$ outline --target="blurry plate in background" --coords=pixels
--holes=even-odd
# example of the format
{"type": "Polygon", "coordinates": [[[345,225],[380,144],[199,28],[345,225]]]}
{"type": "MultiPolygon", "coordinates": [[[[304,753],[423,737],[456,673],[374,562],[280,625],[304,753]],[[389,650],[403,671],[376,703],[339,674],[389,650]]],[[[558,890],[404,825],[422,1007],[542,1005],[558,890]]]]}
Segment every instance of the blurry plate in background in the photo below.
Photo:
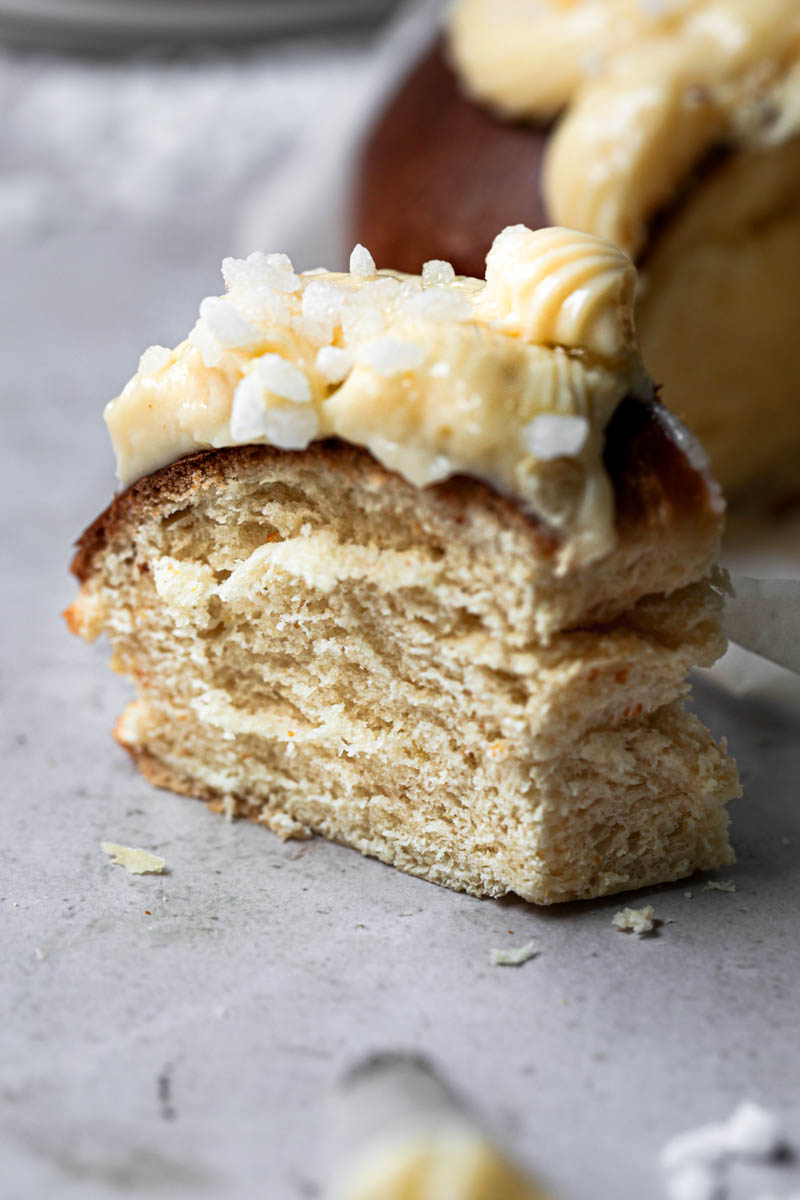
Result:
{"type": "Polygon", "coordinates": [[[0,0],[0,39],[10,42],[105,49],[168,42],[188,43],[241,41],[273,34],[300,32],[306,29],[377,21],[397,5],[397,0],[0,0]]]}

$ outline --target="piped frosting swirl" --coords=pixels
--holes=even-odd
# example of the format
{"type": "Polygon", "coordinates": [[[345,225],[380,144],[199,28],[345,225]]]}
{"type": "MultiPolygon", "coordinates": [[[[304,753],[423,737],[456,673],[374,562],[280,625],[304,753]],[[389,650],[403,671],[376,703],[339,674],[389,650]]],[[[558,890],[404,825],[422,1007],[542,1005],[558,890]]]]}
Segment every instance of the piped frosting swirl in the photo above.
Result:
{"type": "Polygon", "coordinates": [[[649,219],[677,190],[689,171],[713,143],[771,145],[800,133],[800,8],[795,0],[529,0],[458,0],[450,19],[451,50],[466,84],[475,97],[511,115],[547,120],[566,107],[547,152],[543,185],[549,213],[558,222],[607,237],[635,256],[645,243],[649,219]]]}

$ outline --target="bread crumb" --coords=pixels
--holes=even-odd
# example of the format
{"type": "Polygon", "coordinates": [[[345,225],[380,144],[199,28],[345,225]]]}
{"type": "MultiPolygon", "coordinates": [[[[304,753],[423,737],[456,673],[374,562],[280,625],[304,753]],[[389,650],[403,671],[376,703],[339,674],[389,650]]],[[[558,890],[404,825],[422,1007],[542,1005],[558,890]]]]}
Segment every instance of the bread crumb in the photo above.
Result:
{"type": "Polygon", "coordinates": [[[45,954],[40,947],[34,947],[34,956],[38,961],[42,961],[46,958],[45,954]]]}
{"type": "Polygon", "coordinates": [[[534,942],[531,941],[517,948],[505,949],[492,948],[490,952],[490,961],[492,965],[497,966],[509,965],[518,966],[537,956],[539,952],[534,947],[534,942]]]}
{"type": "Polygon", "coordinates": [[[710,880],[704,886],[704,890],[714,890],[729,893],[733,893],[737,891],[736,885],[731,880],[710,880]]]}
{"type": "Polygon", "coordinates": [[[693,892],[689,890],[683,892],[684,898],[691,900],[692,898],[693,900],[693,892]]]}
{"type": "Polygon", "coordinates": [[[114,864],[123,866],[131,874],[162,873],[165,866],[165,859],[139,848],[133,848],[109,842],[101,842],[101,849],[110,856],[114,864]]]}
{"type": "Polygon", "coordinates": [[[616,913],[611,923],[618,929],[627,932],[633,932],[641,936],[645,935],[653,931],[655,926],[653,906],[649,905],[637,909],[626,908],[616,913]]]}

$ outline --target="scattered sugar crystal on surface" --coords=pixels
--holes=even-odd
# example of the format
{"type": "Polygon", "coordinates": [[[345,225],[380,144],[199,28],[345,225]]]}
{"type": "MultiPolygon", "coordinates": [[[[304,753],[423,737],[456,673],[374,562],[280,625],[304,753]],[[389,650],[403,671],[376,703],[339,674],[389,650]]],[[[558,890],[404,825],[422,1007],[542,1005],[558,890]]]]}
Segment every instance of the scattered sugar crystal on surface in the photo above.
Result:
{"type": "Polygon", "coordinates": [[[371,337],[378,337],[386,328],[386,317],[382,309],[357,294],[348,296],[342,308],[341,319],[342,330],[348,340],[364,340],[371,337]]]}
{"type": "Polygon", "coordinates": [[[393,305],[401,293],[402,285],[400,281],[390,276],[383,276],[362,285],[359,294],[362,303],[383,306],[393,305]]]}
{"type": "Polygon", "coordinates": [[[205,321],[199,320],[189,334],[188,340],[191,345],[197,348],[206,367],[213,368],[221,364],[225,355],[224,347],[213,334],[205,321]]]}
{"type": "Polygon", "coordinates": [[[311,404],[275,407],[267,409],[264,418],[264,437],[273,445],[279,448],[301,450],[306,448],[319,432],[319,420],[315,410],[311,404]]]}
{"type": "Polygon", "coordinates": [[[297,366],[275,353],[267,353],[252,361],[252,369],[265,389],[270,393],[298,404],[308,403],[311,399],[311,390],[308,378],[297,366]]]}
{"type": "Polygon", "coordinates": [[[704,890],[714,890],[729,893],[735,893],[737,890],[735,883],[729,880],[710,880],[704,884],[704,890]]]}
{"type": "Polygon", "coordinates": [[[611,923],[619,930],[633,932],[641,936],[654,931],[654,906],[648,905],[637,909],[626,908],[616,913],[611,923]]]}
{"type": "Polygon", "coordinates": [[[583,447],[589,434],[589,423],[583,416],[547,413],[539,415],[521,429],[520,434],[524,446],[540,460],[550,460],[558,457],[578,455],[583,447]]]}
{"type": "Polygon", "coordinates": [[[349,270],[352,275],[358,277],[368,277],[376,274],[376,265],[372,256],[366,247],[359,243],[355,245],[351,253],[349,261],[349,270]]]}
{"type": "Polygon", "coordinates": [[[139,360],[138,370],[141,375],[148,376],[156,374],[172,360],[172,350],[160,345],[153,345],[144,351],[139,360]]]}
{"type": "Polygon", "coordinates": [[[304,291],[302,301],[302,310],[303,316],[313,321],[336,324],[339,320],[345,295],[342,289],[333,284],[315,280],[308,284],[304,291]]]}
{"type": "Polygon", "coordinates": [[[472,310],[467,297],[456,291],[439,286],[419,291],[414,295],[404,296],[400,302],[401,311],[410,317],[431,320],[467,320],[472,316],[472,310]]]}
{"type": "Polygon", "coordinates": [[[360,357],[372,367],[378,374],[388,377],[414,370],[420,367],[425,359],[425,351],[417,344],[390,337],[382,337],[362,348],[360,357]]]}
{"type": "Polygon", "coordinates": [[[243,443],[260,439],[265,439],[277,447],[285,449],[304,449],[316,435],[319,429],[318,418],[312,404],[293,404],[276,407],[268,406],[265,386],[256,371],[244,377],[240,382],[234,394],[230,423],[231,438],[236,442],[243,443]]]}
{"type": "Polygon", "coordinates": [[[548,460],[564,456],[576,456],[584,446],[589,434],[589,423],[585,417],[577,415],[541,414],[521,428],[521,436],[524,446],[539,459],[548,460]]]}
{"type": "Polygon", "coordinates": [[[263,335],[261,331],[243,316],[232,306],[227,297],[206,297],[200,304],[200,318],[206,325],[211,334],[224,346],[235,347],[244,347],[256,344],[262,339],[263,335]]]}
{"type": "Polygon", "coordinates": [[[429,372],[430,376],[434,378],[445,378],[449,376],[451,372],[451,367],[449,363],[443,360],[441,360],[433,364],[429,372]]]}
{"type": "Polygon", "coordinates": [[[290,324],[292,329],[302,337],[317,346],[325,346],[332,342],[334,335],[334,325],[328,322],[310,319],[301,314],[291,317],[290,324]]]}
{"type": "Polygon", "coordinates": [[[333,346],[324,346],[318,351],[315,362],[316,367],[327,383],[338,383],[345,379],[352,366],[352,359],[349,353],[343,349],[333,346]]]}
{"type": "Polygon", "coordinates": [[[291,261],[287,255],[274,253],[266,254],[260,251],[252,252],[246,259],[224,258],[222,265],[223,278],[228,289],[238,286],[253,288],[270,288],[282,292],[294,292],[300,288],[300,277],[295,273],[291,261]]]}
{"type": "Polygon", "coordinates": [[[455,277],[455,272],[453,266],[448,262],[444,260],[430,260],[423,264],[422,273],[422,280],[424,285],[445,285],[454,281],[455,277]]]}
{"type": "Polygon", "coordinates": [[[490,953],[490,964],[497,966],[519,966],[537,956],[539,952],[535,948],[535,943],[531,941],[519,947],[505,949],[491,948],[490,953]]]}
{"type": "Polygon", "coordinates": [[[247,320],[258,325],[287,325],[289,321],[289,310],[284,293],[280,293],[268,287],[258,287],[237,284],[228,292],[228,302],[247,320]]]}
{"type": "Polygon", "coordinates": [[[233,398],[229,425],[231,437],[234,442],[245,443],[264,436],[264,418],[266,410],[266,401],[265,390],[259,378],[254,373],[244,377],[236,387],[233,398]]]}

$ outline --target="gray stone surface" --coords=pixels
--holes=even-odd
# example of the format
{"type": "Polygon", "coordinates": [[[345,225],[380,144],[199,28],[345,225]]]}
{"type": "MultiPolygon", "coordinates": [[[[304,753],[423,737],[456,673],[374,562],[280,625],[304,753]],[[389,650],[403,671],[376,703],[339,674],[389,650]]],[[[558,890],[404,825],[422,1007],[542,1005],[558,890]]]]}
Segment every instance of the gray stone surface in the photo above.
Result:
{"type": "MultiPolygon", "coordinates": [[[[119,229],[62,235],[36,245],[4,245],[0,335],[2,370],[2,736],[4,789],[0,905],[4,932],[0,1000],[0,1193],[11,1200],[194,1197],[279,1200],[319,1195],[325,1176],[324,1097],[340,1068],[370,1049],[411,1048],[428,1053],[524,1161],[539,1170],[564,1200],[637,1200],[662,1194],[656,1152],[672,1133],[726,1115],[745,1096],[783,1113],[795,1145],[800,1146],[799,983],[800,720],[795,710],[757,695],[734,695],[705,680],[697,690],[697,709],[717,733],[726,733],[742,768],[746,797],[733,805],[736,894],[704,891],[701,879],[628,897],[541,911],[516,901],[481,902],[436,888],[322,841],[283,845],[261,827],[223,822],[196,802],[151,790],[110,738],[110,728],[129,692],[106,668],[107,646],[88,647],[67,635],[58,614],[74,593],[66,569],[72,539],[110,498],[114,477],[100,409],[131,372],[144,345],[180,339],[199,297],[216,289],[224,235],[182,243],[177,233],[119,229]],[[168,873],[135,878],[110,863],[98,845],[108,839],[163,854],[168,873]],[[612,929],[611,917],[623,903],[649,902],[662,922],[655,937],[640,940],[612,929]],[[489,949],[532,940],[542,953],[519,969],[490,967],[489,949]]],[[[741,1174],[733,1192],[743,1200],[800,1187],[796,1165],[741,1174]]]]}

